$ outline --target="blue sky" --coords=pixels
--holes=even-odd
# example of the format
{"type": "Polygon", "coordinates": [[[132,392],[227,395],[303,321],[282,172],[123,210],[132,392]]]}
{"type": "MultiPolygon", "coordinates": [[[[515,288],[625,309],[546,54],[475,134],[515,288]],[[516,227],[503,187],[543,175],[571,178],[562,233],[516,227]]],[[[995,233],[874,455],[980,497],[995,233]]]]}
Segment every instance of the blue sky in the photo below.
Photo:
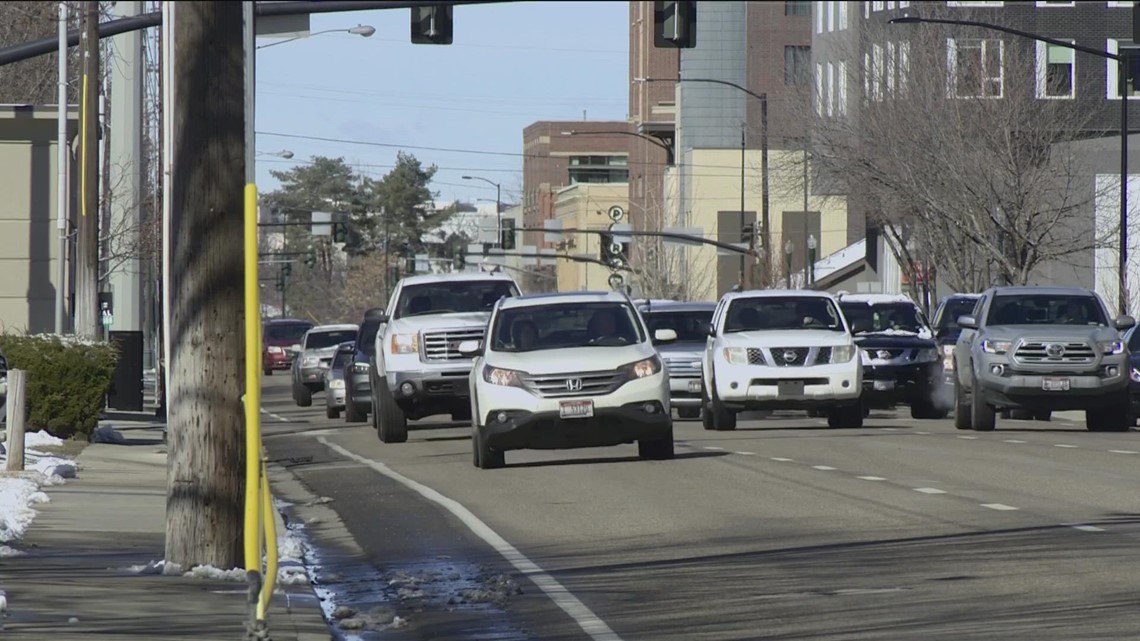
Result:
{"type": "MultiPolygon", "coordinates": [[[[398,145],[426,163],[440,166],[433,188],[443,200],[495,199],[495,189],[486,183],[461,180],[462,175],[480,175],[502,184],[504,200],[521,188],[522,128],[537,120],[582,120],[625,120],[628,106],[628,2],[525,2],[455,7],[454,44],[449,46],[413,45],[409,42],[410,17],[408,9],[312,15],[311,32],[371,24],[377,31],[369,38],[343,33],[329,33],[258,50],[256,127],[258,152],[293,151],[291,162],[263,154],[258,157],[258,185],[263,193],[277,187],[268,171],[285,169],[314,155],[341,157],[367,174],[381,176],[392,166],[399,148],[271,136],[267,132],[398,145]],[[494,153],[470,153],[416,149],[412,146],[469,150],[494,153]]],[[[259,46],[276,41],[259,37],[259,46]]]]}

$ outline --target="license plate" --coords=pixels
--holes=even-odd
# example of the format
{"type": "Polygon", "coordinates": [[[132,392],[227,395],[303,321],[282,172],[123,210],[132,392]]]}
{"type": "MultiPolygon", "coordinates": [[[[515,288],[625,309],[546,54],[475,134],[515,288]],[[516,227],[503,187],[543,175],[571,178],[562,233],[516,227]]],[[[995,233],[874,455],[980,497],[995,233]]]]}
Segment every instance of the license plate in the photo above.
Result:
{"type": "Polygon", "coordinates": [[[777,385],[779,396],[803,396],[805,385],[803,381],[778,381],[777,385]]]}
{"type": "Polygon", "coordinates": [[[582,401],[566,401],[560,402],[560,417],[565,419],[576,418],[588,418],[594,416],[594,405],[592,400],[584,400],[582,401]]]}
{"type": "Polygon", "coordinates": [[[895,381],[874,381],[873,386],[876,391],[887,391],[895,389],[895,381]]]}
{"type": "Polygon", "coordinates": [[[1070,390],[1070,378],[1047,377],[1042,379],[1042,389],[1046,391],[1066,391],[1070,390]]]}
{"type": "Polygon", "coordinates": [[[693,380],[688,382],[688,391],[694,393],[698,393],[702,391],[702,385],[701,381],[697,380],[693,380]]]}

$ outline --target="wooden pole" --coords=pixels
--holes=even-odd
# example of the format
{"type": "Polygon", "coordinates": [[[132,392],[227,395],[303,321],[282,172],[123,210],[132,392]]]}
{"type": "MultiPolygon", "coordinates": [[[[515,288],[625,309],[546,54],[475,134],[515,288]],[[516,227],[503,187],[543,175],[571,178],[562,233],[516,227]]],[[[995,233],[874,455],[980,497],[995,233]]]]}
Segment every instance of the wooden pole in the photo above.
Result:
{"type": "Polygon", "coordinates": [[[7,429],[7,455],[6,470],[10,472],[19,472],[24,470],[25,436],[25,391],[26,371],[14,369],[7,372],[7,392],[6,407],[7,429]]]}
{"type": "Polygon", "coordinates": [[[83,27],[80,45],[82,56],[80,96],[81,100],[80,163],[80,214],[77,221],[75,331],[77,335],[87,338],[99,336],[98,289],[99,213],[98,168],[98,99],[100,91],[98,20],[98,1],[85,1],[82,15],[83,27]]]}

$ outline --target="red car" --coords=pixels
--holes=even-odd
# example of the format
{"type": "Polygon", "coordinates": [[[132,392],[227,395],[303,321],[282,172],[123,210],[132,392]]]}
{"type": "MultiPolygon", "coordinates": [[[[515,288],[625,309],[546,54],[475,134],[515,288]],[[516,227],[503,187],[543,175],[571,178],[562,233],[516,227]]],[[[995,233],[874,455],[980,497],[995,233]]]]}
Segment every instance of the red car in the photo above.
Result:
{"type": "Polygon", "coordinates": [[[290,370],[294,356],[293,346],[300,343],[305,333],[313,327],[313,323],[298,319],[275,319],[264,322],[263,327],[263,347],[262,360],[264,375],[272,375],[274,370],[290,370]]]}

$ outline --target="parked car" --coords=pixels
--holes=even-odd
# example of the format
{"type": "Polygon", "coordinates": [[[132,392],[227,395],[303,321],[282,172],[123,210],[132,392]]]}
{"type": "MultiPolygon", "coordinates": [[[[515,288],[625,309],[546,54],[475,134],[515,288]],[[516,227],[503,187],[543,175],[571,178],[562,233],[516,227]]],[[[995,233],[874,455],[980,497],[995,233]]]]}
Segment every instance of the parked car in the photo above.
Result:
{"type": "Polygon", "coordinates": [[[314,326],[312,322],[298,319],[273,319],[263,323],[262,332],[262,362],[264,375],[270,376],[277,370],[289,370],[296,355],[292,348],[300,342],[305,333],[314,326]]]}
{"type": "MultiPolygon", "coordinates": [[[[485,340],[466,340],[458,347],[461,353],[476,356],[470,376],[473,456],[475,466],[485,469],[503,467],[507,450],[597,447],[637,442],[639,455],[643,459],[669,459],[675,456],[669,384],[662,362],[640,315],[626,296],[616,292],[575,292],[526,296],[503,299],[494,306],[485,340]]],[[[673,329],[661,329],[653,336],[661,343],[676,339],[673,329]]]]}
{"type": "Polygon", "coordinates": [[[336,351],[328,369],[325,371],[324,380],[326,411],[327,418],[334,419],[339,418],[340,412],[345,409],[346,401],[345,393],[347,373],[346,366],[354,351],[354,344],[351,340],[337,346],[336,351]]]}
{"type": "Polygon", "coordinates": [[[345,420],[349,423],[367,422],[372,409],[371,389],[369,377],[369,363],[375,351],[375,339],[385,316],[385,308],[379,307],[367,310],[360,325],[354,343],[354,350],[345,366],[345,420]]]}
{"type": "Polygon", "coordinates": [[[701,358],[708,336],[707,329],[717,304],[709,302],[656,301],[639,301],[639,309],[652,335],[659,329],[671,329],[677,334],[676,340],[666,342],[652,341],[665,364],[670,383],[670,403],[681,419],[699,419],[701,414],[701,358]]]}
{"type": "Polygon", "coordinates": [[[957,321],[960,316],[972,314],[978,302],[981,298],[981,294],[963,293],[956,293],[942,298],[933,315],[931,322],[940,351],[942,360],[942,384],[937,393],[941,403],[953,406],[954,393],[953,350],[961,331],[957,321]]]}
{"type": "Polygon", "coordinates": [[[292,371],[293,376],[292,385],[293,398],[298,406],[307,407],[312,405],[312,394],[324,390],[324,373],[329,367],[338,345],[354,339],[359,327],[354,324],[317,325],[304,334],[301,342],[293,348],[299,354],[294,360],[292,371]]]}

